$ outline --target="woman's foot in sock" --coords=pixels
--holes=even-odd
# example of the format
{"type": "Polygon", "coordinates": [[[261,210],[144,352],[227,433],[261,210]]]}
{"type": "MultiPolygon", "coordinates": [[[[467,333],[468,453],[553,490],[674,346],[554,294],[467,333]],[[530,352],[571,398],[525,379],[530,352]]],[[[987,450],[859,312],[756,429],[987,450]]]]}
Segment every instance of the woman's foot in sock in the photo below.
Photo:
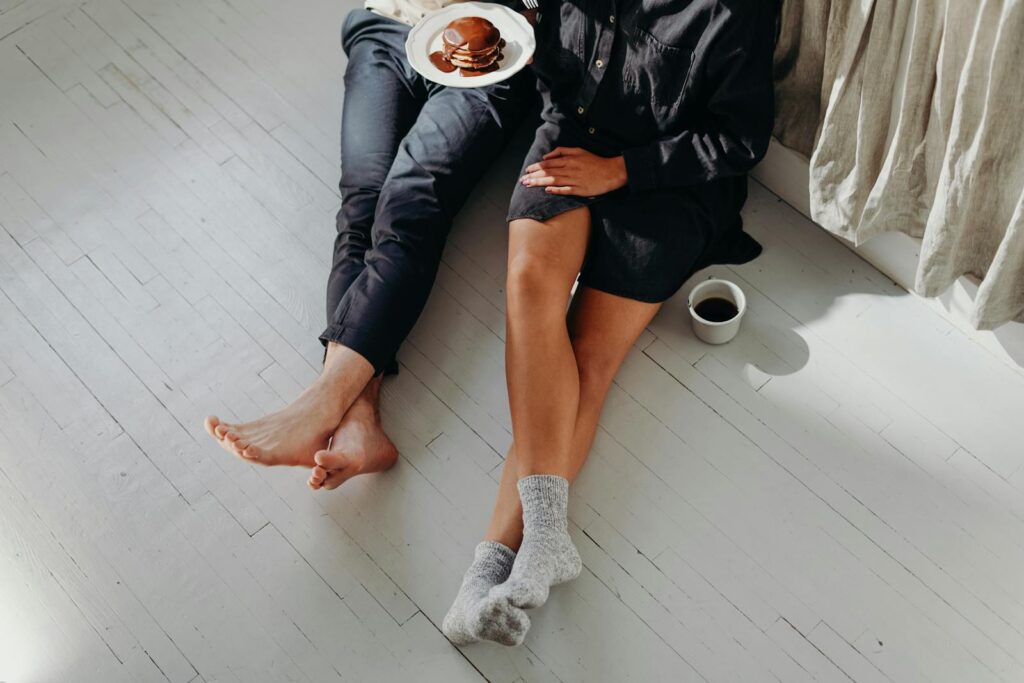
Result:
{"type": "Polygon", "coordinates": [[[581,558],[568,533],[567,515],[568,483],[566,479],[551,475],[532,475],[519,480],[518,487],[523,509],[524,530],[523,539],[508,580],[492,589],[489,596],[507,601],[511,606],[526,609],[538,607],[546,602],[550,587],[577,578],[582,568],[581,558]]]}
{"type": "Polygon", "coordinates": [[[464,576],[458,595],[443,621],[442,630],[446,637],[455,645],[465,645],[483,640],[487,640],[509,646],[521,645],[530,625],[529,617],[521,610],[509,604],[507,600],[490,597],[489,593],[492,588],[506,580],[512,568],[516,553],[502,544],[492,541],[483,541],[476,547],[474,560],[464,576]]]}
{"type": "Polygon", "coordinates": [[[315,490],[322,489],[333,490],[355,475],[384,471],[393,466],[398,458],[398,451],[383,429],[379,409],[379,392],[381,377],[372,380],[346,413],[332,436],[329,448],[317,451],[314,455],[314,461],[308,485],[315,490]]]}

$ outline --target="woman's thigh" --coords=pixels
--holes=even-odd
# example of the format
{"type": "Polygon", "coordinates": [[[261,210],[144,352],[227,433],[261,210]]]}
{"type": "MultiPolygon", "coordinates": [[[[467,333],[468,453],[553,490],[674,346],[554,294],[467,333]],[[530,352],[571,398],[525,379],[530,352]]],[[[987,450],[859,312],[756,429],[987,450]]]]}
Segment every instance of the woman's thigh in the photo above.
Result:
{"type": "Polygon", "coordinates": [[[661,303],[649,303],[619,296],[581,285],[575,294],[569,313],[569,331],[581,377],[581,385],[598,390],[603,403],[603,395],[632,345],[651,321],[661,307],[661,303]]]}
{"type": "Polygon", "coordinates": [[[585,257],[590,228],[590,212],[585,206],[553,216],[545,221],[524,218],[511,221],[509,225],[508,277],[510,294],[515,295],[517,289],[558,288],[567,298],[585,257]]]}
{"type": "MultiPolygon", "coordinates": [[[[536,186],[526,186],[517,181],[512,192],[507,217],[508,221],[523,218],[530,218],[542,222],[559,215],[590,204],[592,199],[570,195],[560,195],[546,192],[545,188],[536,186]]],[[[525,174],[526,167],[541,160],[543,156],[557,147],[578,147],[582,145],[570,136],[556,124],[550,121],[543,121],[535,133],[534,139],[524,159],[519,176],[525,174]]]]}

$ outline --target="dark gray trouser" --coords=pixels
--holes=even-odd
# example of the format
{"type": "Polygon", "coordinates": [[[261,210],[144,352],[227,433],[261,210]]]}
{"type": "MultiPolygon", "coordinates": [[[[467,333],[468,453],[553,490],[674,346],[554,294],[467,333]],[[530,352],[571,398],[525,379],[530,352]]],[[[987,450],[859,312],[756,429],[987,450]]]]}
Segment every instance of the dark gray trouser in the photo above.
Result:
{"type": "Polygon", "coordinates": [[[433,285],[450,225],[479,178],[496,158],[523,117],[536,92],[532,75],[528,70],[504,82],[484,88],[447,88],[425,80],[411,68],[404,53],[408,26],[362,9],[349,13],[342,31],[342,44],[347,56],[341,137],[341,208],[337,216],[337,235],[326,297],[327,326],[320,338],[325,345],[331,340],[357,351],[373,365],[377,373],[395,371],[395,353],[418,318],[433,285]]]}

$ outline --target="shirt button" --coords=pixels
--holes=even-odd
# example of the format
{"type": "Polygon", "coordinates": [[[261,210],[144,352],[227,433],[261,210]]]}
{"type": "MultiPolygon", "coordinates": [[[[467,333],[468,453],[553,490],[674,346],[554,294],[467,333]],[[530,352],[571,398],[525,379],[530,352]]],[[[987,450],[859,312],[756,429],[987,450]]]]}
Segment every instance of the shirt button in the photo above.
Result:
{"type": "Polygon", "coordinates": [[[604,64],[603,60],[599,59],[597,59],[595,63],[595,64],[598,68],[602,68],[604,65],[604,64]]]}
{"type": "Polygon", "coordinates": [[[584,108],[581,106],[577,108],[577,113],[581,115],[584,113],[584,108]]]}
{"type": "Polygon", "coordinates": [[[595,129],[594,127],[590,127],[588,130],[589,135],[590,134],[594,134],[595,133],[595,129]]]}

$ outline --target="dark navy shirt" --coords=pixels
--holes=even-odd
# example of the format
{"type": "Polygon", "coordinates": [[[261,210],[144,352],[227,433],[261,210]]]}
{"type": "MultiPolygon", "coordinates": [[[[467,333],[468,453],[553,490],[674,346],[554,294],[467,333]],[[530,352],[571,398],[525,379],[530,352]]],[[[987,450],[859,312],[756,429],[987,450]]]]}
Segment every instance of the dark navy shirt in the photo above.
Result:
{"type": "Polygon", "coordinates": [[[772,55],[776,22],[774,0],[541,0],[534,65],[549,114],[559,118],[561,125],[574,127],[582,139],[594,139],[594,149],[614,150],[624,156],[631,190],[640,191],[699,184],[746,174],[766,152],[773,125],[772,55]]]}

